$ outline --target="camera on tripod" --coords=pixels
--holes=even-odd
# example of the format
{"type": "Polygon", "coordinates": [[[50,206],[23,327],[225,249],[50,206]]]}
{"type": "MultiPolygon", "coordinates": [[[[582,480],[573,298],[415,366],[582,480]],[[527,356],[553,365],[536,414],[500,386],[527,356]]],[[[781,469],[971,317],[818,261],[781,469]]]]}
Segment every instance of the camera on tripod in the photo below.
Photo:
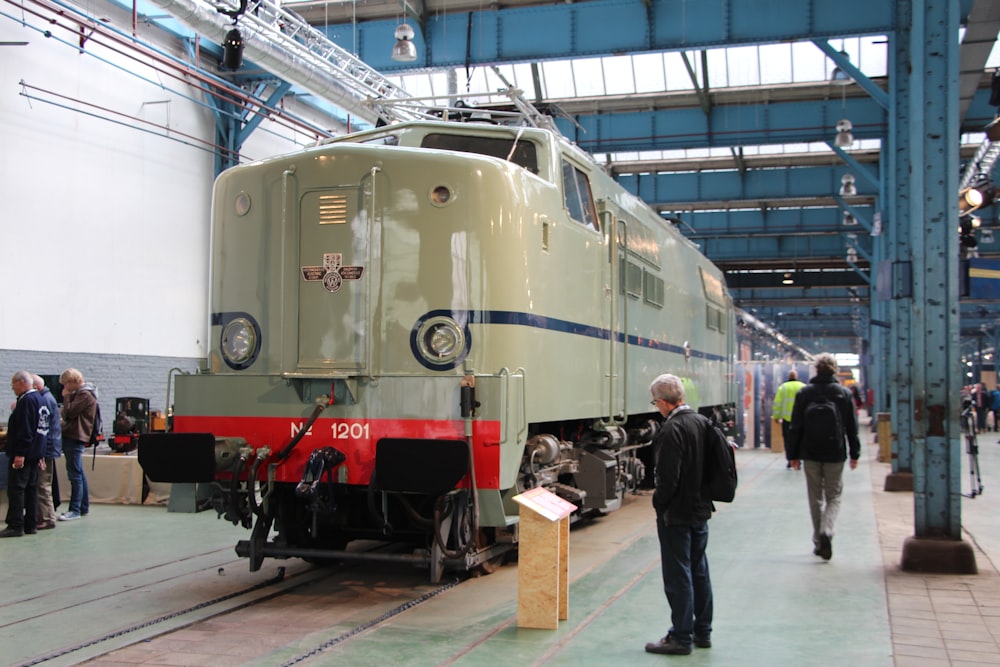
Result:
{"type": "Polygon", "coordinates": [[[978,460],[977,421],[977,414],[973,406],[971,398],[966,397],[962,399],[961,427],[966,439],[966,448],[969,459],[969,467],[971,490],[967,497],[974,498],[983,493],[983,487],[978,460]]]}

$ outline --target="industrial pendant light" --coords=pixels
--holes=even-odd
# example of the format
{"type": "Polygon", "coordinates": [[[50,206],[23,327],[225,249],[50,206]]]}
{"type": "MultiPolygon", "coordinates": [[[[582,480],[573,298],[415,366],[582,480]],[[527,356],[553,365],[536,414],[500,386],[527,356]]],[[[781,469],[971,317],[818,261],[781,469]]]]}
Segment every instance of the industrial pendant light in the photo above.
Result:
{"type": "Polygon", "coordinates": [[[244,43],[242,35],[234,23],[233,28],[227,32],[223,44],[224,49],[223,54],[222,67],[226,69],[235,70],[239,69],[242,65],[242,59],[244,47],[244,43]]]}
{"type": "Polygon", "coordinates": [[[242,66],[242,59],[244,48],[244,42],[243,37],[237,26],[239,18],[246,12],[248,5],[248,0],[239,0],[239,6],[235,11],[217,6],[216,11],[232,18],[233,22],[232,28],[227,33],[223,42],[223,56],[221,67],[225,69],[236,70],[242,66]]]}
{"type": "MultiPolygon", "coordinates": [[[[834,69],[831,75],[830,83],[834,85],[849,85],[852,81],[851,76],[843,69],[838,64],[834,69]]],[[[840,55],[849,62],[849,56],[846,51],[841,50],[840,55]]]]}
{"type": "Polygon", "coordinates": [[[395,33],[396,42],[392,50],[391,58],[396,61],[403,62],[411,62],[416,60],[417,56],[416,46],[413,42],[414,34],[413,28],[404,22],[396,28],[395,33]]]}
{"type": "Polygon", "coordinates": [[[856,179],[851,173],[845,173],[842,177],[841,182],[841,186],[839,194],[842,196],[853,196],[857,195],[856,179]]]}
{"type": "Polygon", "coordinates": [[[834,143],[835,147],[844,148],[849,147],[853,144],[854,140],[852,132],[853,126],[851,122],[846,118],[838,121],[836,125],[837,133],[834,143]]]}

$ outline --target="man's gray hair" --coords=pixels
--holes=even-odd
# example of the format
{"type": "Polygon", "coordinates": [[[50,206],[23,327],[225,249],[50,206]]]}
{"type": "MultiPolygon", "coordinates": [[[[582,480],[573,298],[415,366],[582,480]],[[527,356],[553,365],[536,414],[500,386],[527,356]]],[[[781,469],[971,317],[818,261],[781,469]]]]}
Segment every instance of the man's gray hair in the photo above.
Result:
{"type": "Polygon", "coordinates": [[[12,381],[17,380],[25,383],[30,386],[33,384],[32,374],[25,370],[21,370],[14,373],[12,377],[12,381]]]}
{"type": "Polygon", "coordinates": [[[838,365],[834,356],[828,353],[822,353],[815,358],[815,366],[817,375],[835,375],[838,371],[838,365]]]}
{"type": "Polygon", "coordinates": [[[674,405],[685,403],[685,390],[682,381],[676,376],[672,374],[661,374],[650,384],[650,391],[653,397],[662,399],[674,405]]]}

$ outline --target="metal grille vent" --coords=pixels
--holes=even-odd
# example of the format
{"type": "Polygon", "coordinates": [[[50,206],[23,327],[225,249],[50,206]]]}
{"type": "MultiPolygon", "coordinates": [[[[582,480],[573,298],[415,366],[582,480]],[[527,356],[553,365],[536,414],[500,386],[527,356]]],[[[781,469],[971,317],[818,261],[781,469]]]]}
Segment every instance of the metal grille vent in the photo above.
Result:
{"type": "Polygon", "coordinates": [[[319,224],[323,225],[328,224],[343,224],[347,222],[347,197],[343,195],[321,195],[319,205],[319,224]]]}

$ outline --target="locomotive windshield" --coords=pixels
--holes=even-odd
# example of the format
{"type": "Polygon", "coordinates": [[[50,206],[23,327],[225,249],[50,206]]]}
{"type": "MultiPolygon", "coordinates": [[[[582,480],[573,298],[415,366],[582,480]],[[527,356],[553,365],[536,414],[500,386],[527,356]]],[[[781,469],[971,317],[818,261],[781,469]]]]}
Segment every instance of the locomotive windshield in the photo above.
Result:
{"type": "Polygon", "coordinates": [[[425,136],[421,143],[421,147],[426,148],[472,153],[494,157],[510,161],[536,174],[538,173],[538,165],[535,145],[529,141],[504,138],[459,135],[439,133],[432,133],[425,136]]]}

